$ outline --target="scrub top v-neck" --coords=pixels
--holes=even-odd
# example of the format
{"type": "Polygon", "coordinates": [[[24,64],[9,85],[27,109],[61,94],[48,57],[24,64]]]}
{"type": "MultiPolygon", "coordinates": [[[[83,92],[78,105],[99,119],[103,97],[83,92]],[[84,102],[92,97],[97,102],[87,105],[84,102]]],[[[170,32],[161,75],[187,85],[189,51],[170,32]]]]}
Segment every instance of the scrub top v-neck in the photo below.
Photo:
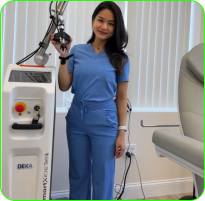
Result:
{"type": "Polygon", "coordinates": [[[71,91],[77,97],[82,100],[91,101],[104,101],[112,99],[115,97],[115,93],[117,89],[117,82],[129,81],[129,71],[130,65],[129,58],[123,69],[123,74],[118,76],[116,70],[110,63],[109,58],[105,51],[105,50],[98,54],[97,55],[92,46],[90,42],[89,44],[84,44],[76,45],[70,50],[70,54],[74,54],[75,55],[68,60],[68,67],[69,73],[73,73],[73,79],[71,91]]]}

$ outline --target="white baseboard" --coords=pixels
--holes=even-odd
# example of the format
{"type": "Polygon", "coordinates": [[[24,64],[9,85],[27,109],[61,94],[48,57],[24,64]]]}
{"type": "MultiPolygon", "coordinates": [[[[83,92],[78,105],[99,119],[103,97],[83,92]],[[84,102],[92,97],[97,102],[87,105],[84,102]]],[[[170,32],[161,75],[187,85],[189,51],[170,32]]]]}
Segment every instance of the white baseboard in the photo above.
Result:
{"type": "MultiPolygon", "coordinates": [[[[152,197],[156,197],[160,196],[177,194],[188,193],[193,192],[193,178],[191,177],[189,178],[184,178],[167,180],[148,182],[144,182],[143,181],[142,186],[145,196],[146,199],[152,197]]],[[[124,200],[133,200],[144,199],[143,194],[142,192],[140,183],[136,183],[132,184],[127,184],[123,195],[121,199],[124,200]]],[[[69,190],[64,190],[66,191],[59,191],[51,192],[51,196],[52,200],[59,199],[59,198],[68,197],[69,199],[69,190]]],[[[118,186],[116,189],[117,193],[119,189],[119,187],[118,186]]],[[[114,199],[116,196],[116,194],[114,190],[114,199]]]]}

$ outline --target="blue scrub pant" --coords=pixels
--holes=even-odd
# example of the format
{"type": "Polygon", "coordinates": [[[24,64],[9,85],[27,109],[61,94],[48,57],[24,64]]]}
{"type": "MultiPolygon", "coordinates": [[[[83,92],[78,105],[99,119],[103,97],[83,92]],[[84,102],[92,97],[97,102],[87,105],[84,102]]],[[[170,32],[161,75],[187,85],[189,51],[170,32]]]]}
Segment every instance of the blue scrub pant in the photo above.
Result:
{"type": "Polygon", "coordinates": [[[114,175],[115,171],[115,144],[118,132],[117,133],[118,123],[118,118],[116,106],[113,100],[97,102],[83,101],[75,97],[74,97],[71,108],[70,108],[66,117],[67,125],[67,135],[69,151],[69,170],[70,192],[70,200],[91,200],[91,184],[93,188],[92,200],[113,200],[114,175]]]}

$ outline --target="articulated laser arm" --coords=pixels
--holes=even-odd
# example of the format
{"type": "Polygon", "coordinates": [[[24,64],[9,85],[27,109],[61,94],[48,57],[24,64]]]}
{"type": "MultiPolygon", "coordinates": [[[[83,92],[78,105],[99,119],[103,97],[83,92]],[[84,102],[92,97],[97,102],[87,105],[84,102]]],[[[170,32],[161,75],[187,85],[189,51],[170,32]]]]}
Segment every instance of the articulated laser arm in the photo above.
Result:
{"type": "Polygon", "coordinates": [[[54,10],[51,11],[51,6],[53,2],[51,2],[50,7],[50,13],[51,17],[52,21],[44,39],[39,45],[40,45],[40,48],[36,54],[34,58],[34,62],[38,65],[45,65],[47,62],[49,58],[49,55],[45,53],[49,45],[50,41],[51,34],[55,32],[55,31],[57,27],[58,33],[55,34],[54,39],[55,40],[61,43],[61,48],[63,51],[65,47],[66,49],[66,44],[70,42],[69,37],[69,35],[64,32],[64,23],[63,14],[65,10],[68,3],[68,1],[59,1],[57,6],[57,3],[56,5],[56,9],[54,10]],[[51,14],[52,11],[53,11],[54,15],[51,14]]]}

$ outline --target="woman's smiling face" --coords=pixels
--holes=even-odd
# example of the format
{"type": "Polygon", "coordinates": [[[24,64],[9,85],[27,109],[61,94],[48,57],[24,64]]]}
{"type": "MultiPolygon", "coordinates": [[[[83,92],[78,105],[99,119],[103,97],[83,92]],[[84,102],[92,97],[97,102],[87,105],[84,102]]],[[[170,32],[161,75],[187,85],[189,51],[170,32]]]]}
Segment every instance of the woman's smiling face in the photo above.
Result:
{"type": "Polygon", "coordinates": [[[115,28],[115,18],[113,12],[107,9],[104,9],[99,12],[95,18],[95,20],[93,22],[93,31],[95,34],[96,39],[102,40],[106,40],[106,41],[114,34],[115,28]]]}

